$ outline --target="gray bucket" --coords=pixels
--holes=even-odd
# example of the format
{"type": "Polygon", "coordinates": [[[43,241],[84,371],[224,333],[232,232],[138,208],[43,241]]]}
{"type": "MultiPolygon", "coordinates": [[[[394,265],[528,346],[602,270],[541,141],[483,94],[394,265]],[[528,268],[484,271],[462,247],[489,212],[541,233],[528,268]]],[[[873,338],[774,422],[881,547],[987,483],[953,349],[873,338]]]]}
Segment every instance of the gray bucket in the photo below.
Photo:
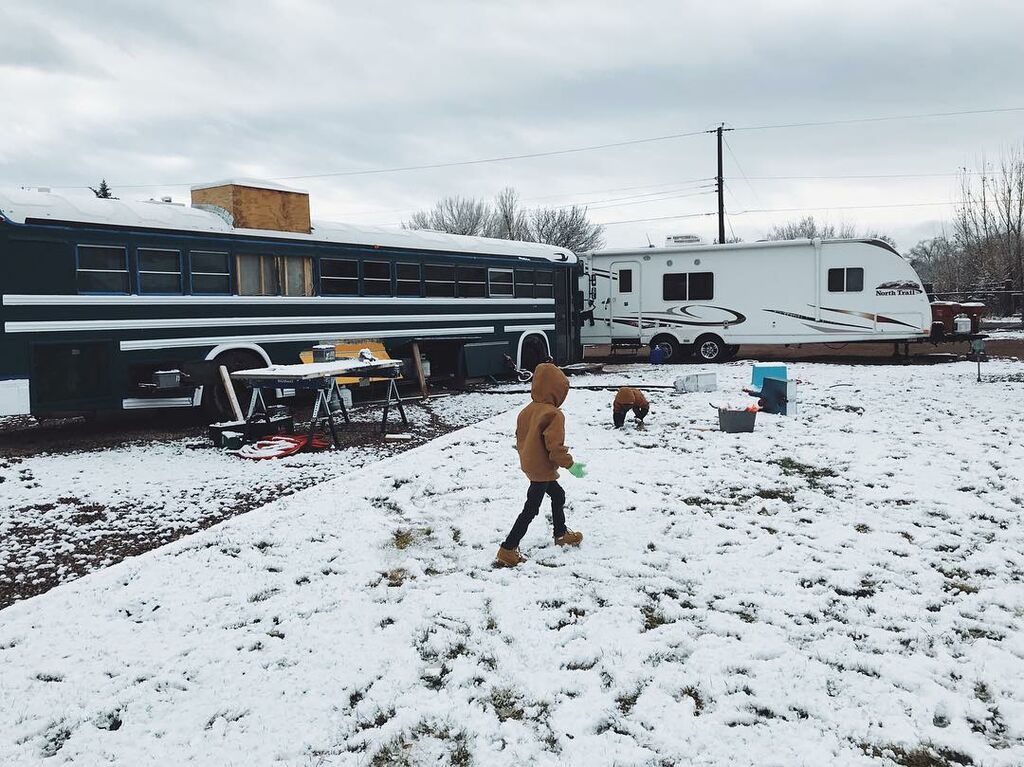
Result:
{"type": "Polygon", "coordinates": [[[720,430],[724,432],[735,433],[752,432],[754,428],[756,415],[756,411],[736,410],[723,409],[718,409],[720,430]]]}

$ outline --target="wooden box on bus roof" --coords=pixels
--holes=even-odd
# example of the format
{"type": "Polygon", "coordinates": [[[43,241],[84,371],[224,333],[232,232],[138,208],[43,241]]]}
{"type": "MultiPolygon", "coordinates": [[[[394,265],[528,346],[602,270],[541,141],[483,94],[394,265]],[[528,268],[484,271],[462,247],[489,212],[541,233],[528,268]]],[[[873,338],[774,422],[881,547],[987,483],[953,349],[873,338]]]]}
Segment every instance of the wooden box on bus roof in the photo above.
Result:
{"type": "Polygon", "coordinates": [[[192,186],[191,199],[193,206],[217,208],[227,213],[233,226],[237,228],[242,228],[307,233],[311,232],[309,197],[307,192],[264,181],[245,179],[234,179],[192,186]]]}

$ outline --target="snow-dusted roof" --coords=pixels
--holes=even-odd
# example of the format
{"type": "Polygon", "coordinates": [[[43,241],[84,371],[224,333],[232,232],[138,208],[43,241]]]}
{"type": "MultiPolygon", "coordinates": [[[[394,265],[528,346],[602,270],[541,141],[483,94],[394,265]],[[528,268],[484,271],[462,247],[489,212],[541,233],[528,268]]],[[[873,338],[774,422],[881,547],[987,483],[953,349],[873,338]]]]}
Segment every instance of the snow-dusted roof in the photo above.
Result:
{"type": "Polygon", "coordinates": [[[269,181],[249,178],[235,178],[199,184],[191,186],[191,190],[200,190],[232,185],[259,189],[263,189],[303,194],[308,194],[307,190],[295,188],[269,181]]]}
{"type": "Polygon", "coordinates": [[[569,250],[543,244],[447,234],[432,231],[350,225],[341,223],[314,221],[311,234],[235,228],[217,215],[202,209],[156,201],[135,201],[102,199],[87,195],[71,196],[25,189],[0,189],[0,216],[20,225],[31,220],[123,226],[134,228],[164,229],[317,242],[461,252],[523,257],[555,261],[575,262],[576,256],[569,250]]]}

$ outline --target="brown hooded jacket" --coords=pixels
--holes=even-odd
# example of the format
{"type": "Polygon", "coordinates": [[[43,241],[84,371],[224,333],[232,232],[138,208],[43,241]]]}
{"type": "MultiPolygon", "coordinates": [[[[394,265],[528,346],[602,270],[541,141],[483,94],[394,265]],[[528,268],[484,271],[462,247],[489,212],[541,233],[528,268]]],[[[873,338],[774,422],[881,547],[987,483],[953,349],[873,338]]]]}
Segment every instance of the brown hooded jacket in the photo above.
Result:
{"type": "Polygon", "coordinates": [[[649,407],[649,402],[641,391],[635,388],[629,387],[621,387],[616,394],[613,403],[613,410],[617,411],[626,410],[633,408],[638,408],[649,407]]]}
{"type": "Polygon", "coordinates": [[[569,381],[558,367],[548,362],[537,366],[532,380],[531,395],[532,402],[523,409],[518,416],[516,432],[517,446],[522,470],[531,481],[542,482],[558,480],[558,467],[568,468],[575,462],[564,445],[564,416],[559,408],[566,398],[569,388],[569,381]]]}

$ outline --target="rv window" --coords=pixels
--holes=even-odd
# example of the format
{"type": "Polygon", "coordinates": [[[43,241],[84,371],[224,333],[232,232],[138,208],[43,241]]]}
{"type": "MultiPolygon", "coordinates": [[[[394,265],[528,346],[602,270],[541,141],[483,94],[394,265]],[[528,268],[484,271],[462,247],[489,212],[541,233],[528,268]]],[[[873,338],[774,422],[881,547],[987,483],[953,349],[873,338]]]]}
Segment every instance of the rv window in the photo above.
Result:
{"type": "Polygon", "coordinates": [[[630,293],[633,291],[632,280],[632,269],[620,269],[618,272],[618,293],[630,293]]]}
{"type": "Polygon", "coordinates": [[[489,293],[490,297],[510,297],[514,295],[513,276],[513,271],[510,269],[488,269],[489,293]]]}
{"type": "Polygon", "coordinates": [[[229,259],[228,253],[197,251],[191,251],[189,255],[191,268],[192,294],[230,294],[231,290],[229,259]]]}
{"type": "Polygon", "coordinates": [[[365,261],[363,265],[363,294],[369,296],[392,296],[391,275],[391,262],[365,261]]]}
{"type": "Polygon", "coordinates": [[[844,274],[845,270],[840,268],[828,269],[828,292],[843,292],[845,284],[844,274]]]}
{"type": "Polygon", "coordinates": [[[137,251],[139,280],[139,293],[144,294],[181,294],[181,256],[179,251],[171,250],[139,248],[137,251]]]}
{"type": "Polygon", "coordinates": [[[713,273],[707,272],[701,273],[690,273],[689,280],[688,300],[693,301],[708,301],[713,299],[714,289],[714,277],[713,273]]]}
{"type": "Polygon", "coordinates": [[[329,259],[320,259],[320,289],[321,295],[358,295],[358,263],[353,260],[329,259]]]}
{"type": "Polygon", "coordinates": [[[425,281],[425,293],[427,297],[455,297],[455,271],[454,266],[428,265],[424,267],[425,281]]]}
{"type": "Polygon", "coordinates": [[[487,295],[487,270],[482,267],[458,267],[458,297],[483,297],[487,295]]]}
{"type": "Polygon", "coordinates": [[[534,281],[534,274],[533,270],[525,270],[515,269],[515,293],[516,297],[520,297],[533,298],[535,294],[534,281]]]}
{"type": "Polygon", "coordinates": [[[834,268],[828,270],[828,292],[863,292],[864,272],[863,268],[857,267],[850,268],[834,268]]]}
{"type": "Polygon", "coordinates": [[[397,295],[404,297],[419,297],[421,294],[420,275],[420,265],[412,263],[400,263],[396,265],[397,281],[397,295]]]}
{"type": "Polygon", "coordinates": [[[688,275],[684,273],[663,274],[663,300],[668,301],[683,301],[687,300],[687,293],[688,275]]]}
{"type": "Polygon", "coordinates": [[[289,296],[314,296],[312,281],[312,259],[303,257],[281,257],[283,268],[279,269],[284,278],[283,290],[279,291],[284,295],[289,296]]]}
{"type": "Polygon", "coordinates": [[[77,284],[80,293],[129,293],[129,280],[126,248],[119,246],[103,246],[82,245],[78,247],[77,284]]]}
{"type": "Polygon", "coordinates": [[[549,270],[537,270],[535,274],[536,275],[535,298],[553,298],[553,272],[549,270]]]}
{"type": "Polygon", "coordinates": [[[863,292],[864,272],[863,268],[848,268],[846,271],[846,292],[863,292]]]}

